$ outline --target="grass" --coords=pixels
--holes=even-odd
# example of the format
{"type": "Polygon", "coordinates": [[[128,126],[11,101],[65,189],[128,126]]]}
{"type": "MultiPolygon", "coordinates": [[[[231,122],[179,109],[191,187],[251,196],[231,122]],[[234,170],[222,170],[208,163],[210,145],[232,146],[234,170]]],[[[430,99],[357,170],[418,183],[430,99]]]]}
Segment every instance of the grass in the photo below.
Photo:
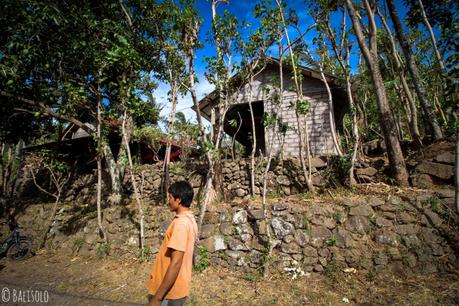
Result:
{"type": "MultiPolygon", "coordinates": [[[[266,278],[232,269],[210,266],[201,273],[193,273],[191,293],[186,305],[345,305],[342,301],[344,297],[351,301],[350,305],[368,303],[374,305],[452,305],[459,296],[459,277],[457,273],[443,274],[409,274],[399,275],[383,272],[371,272],[359,271],[354,274],[342,273],[335,264],[336,269],[328,270],[333,280],[324,275],[312,274],[292,280],[289,275],[277,274],[272,273],[266,278]]],[[[13,263],[3,262],[4,267],[0,276],[0,281],[5,280],[19,284],[24,283],[33,288],[39,284],[60,283],[55,289],[60,293],[101,298],[110,301],[117,301],[132,304],[145,304],[146,300],[145,283],[149,276],[152,263],[138,260],[117,260],[107,257],[102,260],[44,254],[32,257],[26,261],[13,263]]]]}

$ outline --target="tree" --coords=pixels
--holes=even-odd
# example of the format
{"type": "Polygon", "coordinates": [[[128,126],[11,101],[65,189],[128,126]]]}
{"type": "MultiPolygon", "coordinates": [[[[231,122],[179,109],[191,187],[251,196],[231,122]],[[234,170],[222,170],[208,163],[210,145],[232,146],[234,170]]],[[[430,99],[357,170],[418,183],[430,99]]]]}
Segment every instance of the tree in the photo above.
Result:
{"type": "MultiPolygon", "coordinates": [[[[207,205],[218,195],[217,188],[223,189],[219,151],[223,135],[224,120],[228,109],[231,103],[231,96],[234,91],[231,87],[230,80],[231,75],[234,71],[233,62],[233,52],[235,47],[236,41],[240,39],[240,35],[238,31],[239,23],[236,17],[225,10],[222,15],[218,15],[216,8],[218,3],[227,3],[227,1],[221,0],[212,0],[211,4],[212,12],[212,37],[209,39],[214,43],[217,55],[206,59],[208,65],[207,70],[206,77],[211,84],[215,85],[217,96],[216,115],[214,110],[212,110],[212,127],[210,141],[203,142],[209,164],[209,169],[206,176],[206,183],[204,189],[204,199],[201,204],[198,225],[200,230],[203,221],[207,205]]],[[[222,189],[219,195],[223,195],[222,189]]],[[[190,84],[195,84],[193,80],[190,84]]],[[[199,108],[195,102],[198,110],[199,108]]]]}
{"type": "Polygon", "coordinates": [[[183,45],[185,20],[182,16],[178,6],[173,1],[164,1],[161,5],[167,20],[164,27],[160,40],[162,45],[160,55],[162,67],[158,74],[158,78],[166,81],[170,88],[168,93],[168,97],[171,107],[168,118],[167,133],[168,134],[164,161],[163,168],[163,193],[166,194],[169,186],[169,164],[175,125],[177,102],[178,97],[184,90],[183,83],[186,77],[185,64],[185,55],[183,49],[183,45]]]}
{"type": "MultiPolygon", "coordinates": [[[[312,10],[319,35],[315,40],[324,45],[325,41],[322,36],[330,42],[333,53],[338,63],[338,66],[344,76],[347,96],[352,118],[352,137],[354,142],[350,161],[349,176],[349,182],[350,186],[356,185],[354,173],[355,162],[360,144],[360,137],[358,127],[357,112],[353,96],[352,84],[351,83],[350,58],[350,53],[352,45],[349,41],[348,35],[349,36],[346,24],[346,11],[345,6],[335,9],[340,9],[342,12],[340,32],[332,28],[330,21],[330,16],[334,11],[335,7],[330,2],[322,4],[312,8],[312,10]],[[320,21],[319,18],[325,19],[320,21]]],[[[323,72],[323,64],[321,64],[321,74],[324,81],[326,84],[326,79],[323,72]]],[[[327,89],[330,98],[331,95],[328,84],[327,89]]],[[[325,50],[325,45],[321,47],[325,50]]]]}
{"type": "MultiPolygon", "coordinates": [[[[250,156],[251,163],[250,172],[250,190],[253,197],[255,194],[255,157],[257,145],[257,136],[252,102],[253,96],[253,83],[256,76],[264,70],[266,62],[266,53],[268,48],[274,43],[276,27],[272,24],[267,24],[267,18],[261,20],[262,22],[261,26],[257,29],[245,40],[241,40],[239,48],[242,57],[241,64],[241,71],[239,75],[242,83],[248,83],[249,87],[249,100],[248,102],[251,119],[251,123],[252,131],[251,130],[252,146],[250,156]]],[[[261,10],[261,6],[257,6],[256,9],[255,16],[259,15],[261,10]]]]}
{"type": "Polygon", "coordinates": [[[436,115],[433,110],[432,105],[428,100],[425,88],[419,75],[419,73],[410,44],[406,38],[393,0],[386,0],[391,18],[396,34],[398,40],[402,48],[409,72],[416,92],[422,107],[425,120],[424,119],[425,124],[431,127],[433,139],[437,140],[443,137],[442,131],[436,115]]]}
{"type": "Polygon", "coordinates": [[[295,16],[286,20],[283,9],[285,8],[286,4],[280,0],[276,0],[276,3],[279,10],[279,16],[287,42],[287,48],[289,51],[290,64],[293,72],[293,78],[296,95],[296,99],[294,104],[297,124],[297,130],[299,137],[299,145],[300,161],[308,190],[313,193],[315,190],[312,181],[312,175],[311,158],[308,131],[308,127],[306,117],[307,113],[309,112],[310,104],[303,96],[302,81],[302,74],[299,70],[298,57],[295,53],[293,47],[293,43],[291,43],[288,33],[287,26],[289,23],[296,22],[297,18],[295,16]],[[305,156],[304,149],[306,149],[306,158],[305,156]]]}
{"type": "Polygon", "coordinates": [[[48,234],[51,228],[56,216],[58,205],[60,204],[62,195],[65,187],[69,180],[71,175],[70,168],[65,162],[60,161],[63,156],[55,156],[52,152],[46,151],[42,151],[34,154],[29,154],[26,158],[26,163],[24,167],[24,170],[29,173],[32,177],[34,185],[42,192],[49,196],[53,197],[55,199],[51,213],[42,236],[39,242],[39,248],[41,248],[45,245],[48,234]],[[43,182],[37,180],[37,175],[43,170],[45,171],[52,186],[50,189],[44,186],[43,182]]]}
{"type": "MultiPolygon", "coordinates": [[[[151,60],[158,56],[156,40],[159,23],[151,22],[160,16],[156,15],[156,3],[149,1],[106,1],[97,5],[91,1],[50,3],[36,2],[18,2],[9,0],[2,3],[5,13],[0,16],[0,25],[5,29],[0,37],[0,43],[2,55],[0,59],[2,89],[0,95],[4,104],[8,105],[11,112],[26,112],[39,115],[45,114],[48,121],[52,118],[76,125],[97,138],[96,131],[88,127],[84,122],[96,122],[99,103],[103,102],[102,116],[121,118],[121,113],[119,106],[118,93],[122,82],[128,82],[137,87],[143,71],[147,74],[155,68],[156,62],[151,60]]],[[[103,141],[102,149],[112,180],[112,192],[117,195],[121,195],[121,180],[124,165],[121,161],[125,151],[122,146],[118,159],[114,157],[106,138],[106,133],[102,133],[103,141]]]]}
{"type": "MultiPolygon", "coordinates": [[[[401,58],[398,52],[395,40],[387,23],[385,18],[378,7],[376,11],[386,31],[388,39],[390,43],[390,47],[392,58],[395,63],[395,70],[398,71],[398,76],[402,85],[403,92],[407,102],[407,106],[405,107],[408,119],[410,130],[411,135],[414,142],[416,146],[420,147],[422,144],[421,136],[419,130],[417,112],[416,102],[411,90],[408,85],[405,74],[405,69],[401,58]]],[[[389,56],[386,57],[390,58],[389,56]]]]}
{"type": "Polygon", "coordinates": [[[408,185],[408,176],[402,151],[397,136],[395,135],[396,131],[395,124],[391,116],[390,107],[388,103],[378,60],[378,54],[376,37],[377,31],[374,14],[376,3],[371,6],[368,0],[363,1],[366,12],[369,20],[368,37],[369,44],[367,46],[362,24],[351,0],[346,0],[345,4],[352,21],[354,31],[357,38],[360,49],[365,59],[373,84],[376,96],[379,116],[387,149],[390,167],[398,184],[404,186],[408,185]]]}

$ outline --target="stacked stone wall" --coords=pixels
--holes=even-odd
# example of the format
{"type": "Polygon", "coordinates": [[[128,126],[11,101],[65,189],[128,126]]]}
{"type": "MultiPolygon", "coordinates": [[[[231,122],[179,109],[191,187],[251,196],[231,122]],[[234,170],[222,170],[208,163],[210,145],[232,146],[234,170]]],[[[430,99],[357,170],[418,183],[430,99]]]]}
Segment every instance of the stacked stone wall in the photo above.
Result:
{"type": "MultiPolygon", "coordinates": [[[[323,272],[338,268],[372,271],[391,270],[408,270],[428,273],[452,269],[456,265],[457,249],[459,240],[457,236],[458,219],[449,213],[453,203],[454,192],[446,190],[436,193],[415,193],[408,195],[365,196],[335,199],[303,199],[296,197],[268,199],[266,219],[260,205],[257,201],[243,200],[234,201],[229,204],[215,204],[208,208],[200,235],[200,245],[212,265],[226,266],[248,271],[260,270],[267,259],[274,270],[283,271],[323,272]],[[269,246],[273,247],[272,255],[268,257],[269,246]]],[[[83,203],[68,203],[60,207],[46,246],[50,250],[86,256],[115,256],[119,258],[140,257],[138,222],[139,218],[135,202],[107,207],[103,210],[103,224],[108,236],[108,244],[102,241],[97,234],[96,209],[83,203]]],[[[166,206],[144,201],[145,219],[146,248],[143,252],[152,261],[159,248],[162,237],[172,217],[166,206]]],[[[18,217],[18,222],[25,230],[25,234],[34,238],[35,244],[42,234],[50,214],[52,204],[36,204],[28,207],[18,217]]],[[[198,209],[194,208],[197,216],[198,209]]]]}

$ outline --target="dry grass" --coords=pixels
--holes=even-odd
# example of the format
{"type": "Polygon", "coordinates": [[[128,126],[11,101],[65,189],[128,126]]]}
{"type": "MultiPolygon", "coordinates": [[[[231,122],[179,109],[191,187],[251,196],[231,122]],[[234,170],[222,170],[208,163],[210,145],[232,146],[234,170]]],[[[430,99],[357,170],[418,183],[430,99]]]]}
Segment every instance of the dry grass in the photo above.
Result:
{"type": "MultiPolygon", "coordinates": [[[[192,305],[368,305],[452,305],[459,302],[459,289],[458,274],[413,274],[399,275],[383,273],[362,274],[364,273],[347,274],[339,271],[330,272],[328,276],[313,274],[300,277],[294,280],[288,275],[274,275],[265,279],[254,273],[247,273],[216,267],[210,267],[201,273],[195,273],[192,283],[192,292],[187,304],[192,305]],[[342,302],[345,297],[350,303],[342,302]]],[[[98,260],[45,254],[41,254],[22,262],[13,265],[4,259],[0,261],[4,266],[0,275],[0,281],[26,285],[30,287],[49,288],[59,292],[129,303],[145,304],[146,298],[145,284],[152,264],[136,260],[122,261],[111,259],[98,260]]]]}

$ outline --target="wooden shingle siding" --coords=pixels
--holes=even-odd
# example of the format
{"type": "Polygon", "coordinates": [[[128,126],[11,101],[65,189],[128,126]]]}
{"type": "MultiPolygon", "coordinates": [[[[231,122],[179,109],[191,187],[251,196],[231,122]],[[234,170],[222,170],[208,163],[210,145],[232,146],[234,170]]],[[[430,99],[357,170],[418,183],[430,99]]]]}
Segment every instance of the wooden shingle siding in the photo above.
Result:
{"type": "MultiPolygon", "coordinates": [[[[303,78],[303,97],[311,103],[310,111],[306,116],[300,115],[300,123],[302,129],[306,118],[310,148],[312,155],[334,155],[336,154],[331,133],[331,129],[329,111],[328,96],[325,85],[321,81],[310,78],[303,78]]],[[[284,73],[284,84],[283,103],[281,110],[278,114],[282,119],[291,128],[287,132],[282,150],[283,156],[299,156],[300,140],[298,131],[296,114],[294,106],[298,95],[293,91],[294,85],[288,74],[284,73]]],[[[253,87],[257,93],[256,100],[264,100],[265,112],[271,112],[275,111],[277,106],[272,104],[263,94],[259,88],[264,84],[268,84],[268,82],[273,76],[279,73],[276,71],[266,71],[260,75],[254,83],[253,87]]],[[[272,137],[270,129],[265,131],[266,147],[273,145],[273,155],[280,154],[281,144],[279,137],[276,137],[271,145],[270,142],[272,137]]],[[[305,137],[304,131],[302,136],[305,137]]],[[[243,103],[241,99],[239,103],[243,103]]]]}
{"type": "MultiPolygon", "coordinates": [[[[324,83],[320,80],[315,78],[304,76],[302,83],[303,93],[303,97],[309,101],[311,105],[310,112],[305,116],[300,114],[300,124],[302,129],[304,129],[304,123],[307,122],[309,142],[311,154],[315,156],[337,155],[334,147],[331,130],[328,96],[324,83]]],[[[272,146],[274,150],[272,154],[277,155],[281,153],[286,157],[290,157],[299,156],[300,140],[298,131],[297,120],[295,109],[295,103],[297,96],[294,90],[295,87],[290,72],[284,70],[284,80],[283,103],[278,115],[290,127],[285,136],[285,141],[282,149],[280,136],[276,135],[272,144],[270,144],[272,137],[270,128],[265,129],[265,145],[267,150],[272,146]]],[[[279,82],[279,70],[273,66],[270,66],[255,77],[251,85],[252,95],[250,95],[250,87],[248,83],[244,85],[230,97],[230,104],[247,104],[251,97],[251,102],[263,101],[264,112],[271,113],[277,111],[277,105],[274,106],[267,93],[266,87],[272,87],[272,81],[279,82]]],[[[302,132],[304,138],[306,133],[302,132]]]]}

